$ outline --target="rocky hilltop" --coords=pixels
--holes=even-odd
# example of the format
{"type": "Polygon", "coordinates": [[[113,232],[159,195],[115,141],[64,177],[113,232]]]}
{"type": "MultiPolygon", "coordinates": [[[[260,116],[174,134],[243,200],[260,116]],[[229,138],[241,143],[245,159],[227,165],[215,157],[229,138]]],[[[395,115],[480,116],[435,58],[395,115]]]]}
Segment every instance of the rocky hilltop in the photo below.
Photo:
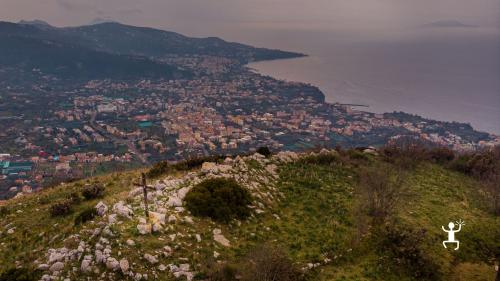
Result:
{"type": "Polygon", "coordinates": [[[305,153],[281,152],[267,157],[258,153],[247,156],[229,157],[212,162],[203,162],[200,168],[170,170],[148,181],[147,197],[149,217],[145,214],[144,189],[137,185],[141,171],[113,174],[85,181],[65,184],[52,189],[14,199],[2,204],[0,227],[0,280],[248,280],[249,271],[265,272],[258,262],[274,266],[276,251],[270,250],[263,255],[255,254],[263,247],[279,248],[280,265],[276,265],[283,279],[258,278],[253,280],[417,280],[446,280],[450,274],[457,280],[471,280],[476,277],[488,279],[495,275],[493,264],[499,226],[497,217],[486,208],[481,194],[488,190],[483,182],[455,171],[440,162],[424,160],[409,166],[389,160],[374,149],[339,151],[324,149],[318,152],[305,153]],[[194,214],[186,205],[186,199],[195,188],[209,179],[231,179],[250,194],[249,216],[223,221],[194,214]],[[402,189],[393,205],[384,205],[384,215],[379,215],[369,211],[373,206],[365,204],[372,193],[366,191],[367,179],[378,174],[390,174],[385,184],[402,189]],[[463,242],[460,251],[449,251],[441,246],[442,231],[440,227],[453,219],[463,219],[467,223],[460,237],[463,242]],[[89,186],[101,186],[95,197],[83,192],[84,199],[79,196],[81,190],[89,190],[89,186]],[[71,202],[67,211],[58,202],[71,202]]]}

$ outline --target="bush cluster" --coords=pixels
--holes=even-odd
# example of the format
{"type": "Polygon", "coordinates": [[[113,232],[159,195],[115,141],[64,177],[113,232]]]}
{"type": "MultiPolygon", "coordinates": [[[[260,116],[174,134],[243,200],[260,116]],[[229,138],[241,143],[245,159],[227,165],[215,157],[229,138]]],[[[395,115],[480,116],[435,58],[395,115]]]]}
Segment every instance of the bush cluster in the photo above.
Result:
{"type": "Polygon", "coordinates": [[[427,158],[433,162],[440,164],[446,164],[451,162],[455,158],[455,154],[454,151],[446,147],[436,147],[429,150],[426,157],[427,158]]]}
{"type": "Polygon", "coordinates": [[[459,155],[449,165],[452,169],[475,178],[483,183],[484,189],[484,193],[485,205],[490,208],[494,215],[500,215],[500,146],[494,147],[494,149],[459,155]]]}
{"type": "Polygon", "coordinates": [[[249,253],[234,264],[229,263],[223,264],[212,262],[206,271],[206,276],[209,281],[232,281],[236,280],[247,281],[296,281],[305,280],[299,268],[293,264],[286,253],[277,246],[265,244],[255,248],[249,253]]]}
{"type": "Polygon", "coordinates": [[[463,154],[458,156],[451,164],[451,168],[455,170],[474,177],[481,180],[485,180],[500,173],[500,146],[498,146],[492,150],[481,151],[474,153],[463,154]]]}
{"type": "Polygon", "coordinates": [[[242,281],[265,281],[269,280],[284,281],[297,281],[302,280],[301,272],[292,262],[284,251],[277,247],[272,245],[264,245],[255,249],[248,254],[244,260],[240,272],[242,281]]]}
{"type": "Polygon", "coordinates": [[[219,155],[215,155],[217,156],[212,156],[191,158],[174,164],[169,164],[165,161],[161,161],[154,164],[152,168],[146,173],[147,177],[152,178],[156,178],[171,171],[188,171],[196,168],[200,168],[204,162],[218,162],[225,159],[225,156],[219,155]]]}
{"type": "Polygon", "coordinates": [[[405,192],[403,184],[404,178],[403,174],[400,172],[393,172],[387,167],[370,167],[361,169],[359,177],[359,185],[358,192],[362,198],[363,205],[361,207],[371,216],[380,220],[384,220],[390,216],[403,196],[405,192]]]}
{"type": "Polygon", "coordinates": [[[223,178],[214,178],[205,180],[193,187],[186,195],[185,200],[187,209],[195,216],[209,217],[216,221],[227,222],[233,219],[244,219],[250,215],[250,210],[248,206],[251,202],[251,197],[249,192],[238,184],[235,180],[223,178]]]}
{"type": "Polygon", "coordinates": [[[10,209],[6,206],[0,206],[0,218],[2,218],[8,215],[9,213],[10,215],[10,209]]]}
{"type": "Polygon", "coordinates": [[[299,160],[299,163],[309,164],[318,165],[329,165],[340,162],[340,158],[337,154],[333,153],[325,153],[323,154],[311,155],[304,157],[299,160]]]}
{"type": "Polygon", "coordinates": [[[69,200],[74,204],[78,204],[81,203],[81,198],[78,192],[73,192],[69,194],[68,199],[69,200]]]}
{"type": "Polygon", "coordinates": [[[95,184],[88,184],[83,187],[82,193],[83,197],[87,200],[90,200],[102,197],[104,194],[105,188],[102,184],[98,183],[93,183],[95,184]]]}
{"type": "Polygon", "coordinates": [[[421,161],[427,160],[428,156],[428,144],[422,140],[408,137],[409,138],[402,138],[389,143],[381,149],[381,153],[387,162],[392,163],[404,169],[414,169],[421,161]]]}
{"type": "Polygon", "coordinates": [[[72,206],[73,204],[71,200],[62,200],[64,201],[57,202],[50,206],[50,212],[53,217],[60,216],[64,216],[71,213],[72,211],[72,206]]]}
{"type": "Polygon", "coordinates": [[[417,280],[440,280],[440,267],[428,253],[429,251],[424,248],[426,244],[426,231],[423,229],[412,229],[405,227],[397,226],[393,224],[389,224],[381,233],[380,245],[378,245],[380,253],[385,254],[381,261],[385,264],[381,265],[388,270],[392,270],[398,272],[403,272],[413,277],[417,280]]]}
{"type": "Polygon", "coordinates": [[[149,178],[156,178],[168,172],[170,167],[167,161],[162,161],[155,163],[151,169],[146,173],[146,176],[149,178]]]}
{"type": "Polygon", "coordinates": [[[255,151],[258,153],[266,157],[267,158],[269,158],[272,154],[269,148],[267,147],[260,147],[255,151]]]}
{"type": "Polygon", "coordinates": [[[32,281],[39,280],[40,276],[39,275],[36,271],[27,269],[25,268],[12,268],[5,271],[0,274],[0,281],[32,281]]]}
{"type": "Polygon", "coordinates": [[[75,219],[74,221],[74,225],[76,226],[91,220],[97,216],[97,210],[91,206],[80,213],[78,215],[75,219]]]}

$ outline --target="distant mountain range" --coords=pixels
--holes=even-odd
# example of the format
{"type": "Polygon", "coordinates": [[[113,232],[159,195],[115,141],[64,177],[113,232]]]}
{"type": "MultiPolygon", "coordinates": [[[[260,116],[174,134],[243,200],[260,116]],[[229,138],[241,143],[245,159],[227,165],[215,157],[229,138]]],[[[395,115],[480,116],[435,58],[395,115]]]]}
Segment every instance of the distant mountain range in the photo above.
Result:
{"type": "Polygon", "coordinates": [[[70,27],[60,28],[54,27],[43,21],[22,21],[18,23],[0,22],[0,67],[13,67],[20,68],[26,71],[38,70],[43,73],[58,75],[64,78],[80,78],[85,79],[108,78],[150,77],[175,78],[190,78],[190,73],[175,66],[159,62],[163,58],[174,55],[179,56],[197,56],[201,55],[223,57],[236,60],[242,64],[253,61],[304,56],[302,54],[254,47],[237,43],[227,42],[221,39],[213,37],[205,38],[193,38],[184,36],[180,34],[151,28],[130,26],[114,22],[106,22],[77,27],[70,27]]]}
{"type": "Polygon", "coordinates": [[[475,25],[465,24],[457,20],[439,20],[441,21],[437,21],[423,25],[422,27],[427,28],[470,28],[479,27],[475,25]]]}

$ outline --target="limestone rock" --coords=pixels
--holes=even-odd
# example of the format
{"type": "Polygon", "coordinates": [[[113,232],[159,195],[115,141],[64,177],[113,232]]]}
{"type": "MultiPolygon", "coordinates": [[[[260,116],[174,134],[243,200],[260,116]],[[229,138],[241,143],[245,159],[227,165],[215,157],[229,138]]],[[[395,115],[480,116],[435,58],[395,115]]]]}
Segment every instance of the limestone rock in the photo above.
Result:
{"type": "Polygon", "coordinates": [[[201,171],[202,170],[204,172],[212,172],[217,170],[217,164],[213,162],[204,162],[202,165],[201,171]]]}
{"type": "Polygon", "coordinates": [[[133,211],[132,210],[129,206],[125,205],[123,201],[120,201],[113,206],[113,210],[119,215],[124,217],[129,218],[133,215],[133,211]]]}
{"type": "Polygon", "coordinates": [[[137,228],[140,234],[144,235],[146,234],[150,234],[152,232],[152,228],[151,224],[139,224],[138,223],[137,228]]]}
{"type": "Polygon", "coordinates": [[[152,223],[154,224],[156,223],[163,224],[165,223],[165,219],[166,215],[164,214],[159,213],[155,212],[149,212],[149,218],[150,218],[152,223]]]}
{"type": "Polygon", "coordinates": [[[214,229],[213,232],[213,237],[214,241],[215,241],[226,247],[228,247],[230,246],[230,242],[227,238],[223,236],[220,229],[214,229]]]}
{"type": "Polygon", "coordinates": [[[129,263],[127,259],[121,259],[119,263],[119,266],[122,272],[124,273],[128,271],[129,269],[129,263]]]}
{"type": "Polygon", "coordinates": [[[108,217],[108,222],[109,224],[113,224],[117,222],[117,215],[115,214],[110,214],[108,217]]]}
{"type": "Polygon", "coordinates": [[[168,205],[166,206],[175,207],[181,207],[182,205],[182,200],[176,196],[170,196],[166,204],[168,205]]]}
{"type": "Polygon", "coordinates": [[[154,264],[158,263],[158,259],[156,257],[149,254],[145,254],[144,257],[149,263],[154,264]]]}
{"type": "Polygon", "coordinates": [[[102,217],[103,216],[105,215],[108,209],[107,205],[105,204],[101,201],[95,206],[95,207],[98,215],[102,217]]]}
{"type": "Polygon", "coordinates": [[[64,269],[64,263],[60,262],[57,262],[53,264],[50,268],[50,270],[51,272],[60,271],[63,269],[64,269]]]}
{"type": "Polygon", "coordinates": [[[81,271],[85,273],[89,272],[91,268],[90,269],[91,264],[91,260],[87,259],[84,259],[81,264],[81,268],[80,266],[81,271]]]}
{"type": "Polygon", "coordinates": [[[120,268],[120,264],[115,258],[109,257],[106,261],[106,267],[111,270],[115,271],[119,269],[120,268]]]}
{"type": "Polygon", "coordinates": [[[171,223],[172,223],[176,222],[177,218],[173,215],[170,215],[168,218],[168,222],[171,223]]]}
{"type": "Polygon", "coordinates": [[[47,264],[40,264],[37,268],[40,270],[44,271],[49,269],[49,265],[47,264]]]}

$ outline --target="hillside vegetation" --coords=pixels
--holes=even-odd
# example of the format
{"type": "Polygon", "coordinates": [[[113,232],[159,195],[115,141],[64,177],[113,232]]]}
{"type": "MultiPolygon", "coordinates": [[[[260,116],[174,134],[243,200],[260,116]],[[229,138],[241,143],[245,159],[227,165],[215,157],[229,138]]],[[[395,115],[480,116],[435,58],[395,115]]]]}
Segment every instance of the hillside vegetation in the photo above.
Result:
{"type": "Polygon", "coordinates": [[[495,280],[494,264],[500,249],[500,226],[498,218],[498,152],[486,152],[482,154],[457,156],[445,149],[423,150],[388,147],[380,150],[326,150],[301,154],[286,152],[265,156],[258,154],[241,157],[189,161],[176,165],[158,164],[150,170],[148,199],[149,219],[145,215],[143,189],[137,186],[142,170],[113,174],[61,185],[41,192],[3,202],[0,208],[0,280],[170,280],[468,280],[495,280]],[[441,227],[460,219],[466,222],[456,237],[460,242],[460,250],[446,249],[441,245],[446,236],[441,227]]]}
{"type": "Polygon", "coordinates": [[[14,69],[24,73],[39,73],[45,75],[53,75],[61,79],[84,81],[95,79],[114,79],[123,80],[151,78],[158,79],[190,79],[194,77],[193,73],[176,64],[166,63],[165,59],[173,57],[193,57],[210,56],[230,59],[242,64],[253,61],[299,57],[304,54],[254,47],[242,44],[229,42],[214,37],[208,38],[191,38],[177,33],[149,28],[131,26],[117,23],[104,23],[86,26],[66,28],[58,28],[43,24],[25,22],[19,24],[0,21],[0,52],[4,55],[0,56],[0,68],[8,68],[10,74],[14,69]]]}

